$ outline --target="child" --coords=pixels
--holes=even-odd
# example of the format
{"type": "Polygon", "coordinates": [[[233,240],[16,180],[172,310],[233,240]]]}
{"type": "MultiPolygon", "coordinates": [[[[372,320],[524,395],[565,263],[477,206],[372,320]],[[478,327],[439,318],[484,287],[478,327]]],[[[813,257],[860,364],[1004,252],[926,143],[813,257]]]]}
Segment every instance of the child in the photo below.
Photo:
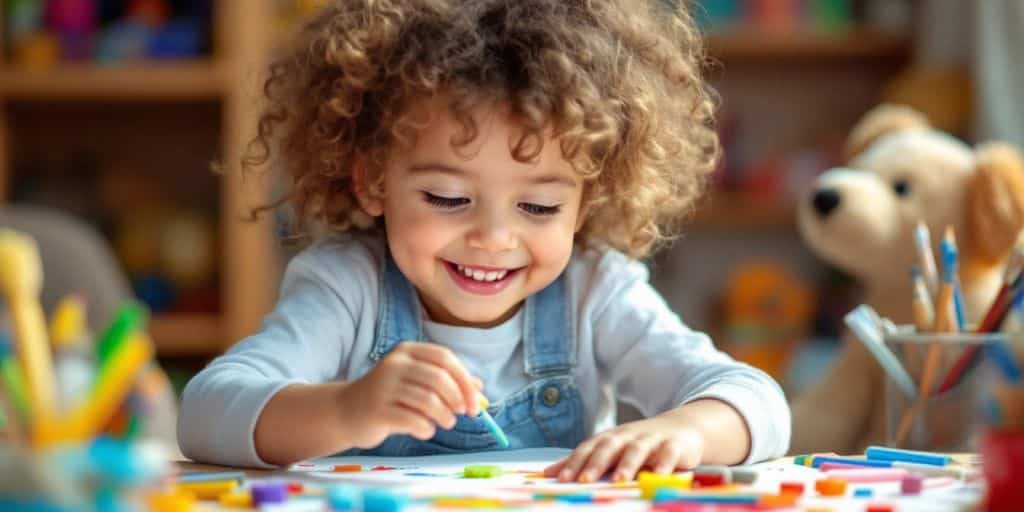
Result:
{"type": "Polygon", "coordinates": [[[703,52],[698,34],[684,8],[626,0],[339,0],[331,3],[304,29],[293,51],[275,63],[265,89],[270,102],[246,163],[276,162],[292,177],[292,204],[301,219],[324,226],[332,233],[296,256],[285,271],[279,302],[257,332],[214,361],[190,382],[184,393],[178,435],[183,452],[194,460],[242,466],[281,465],[328,454],[424,455],[499,448],[476,415],[481,394],[514,448],[538,446],[576,447],[572,455],[547,470],[563,480],[630,479],[643,467],[664,473],[702,463],[733,464],[783,455],[789,441],[790,415],[781,390],[769,377],[716,351],[707,337],[686,328],[647,282],[647,269],[636,260],[669,235],[665,229],[692,206],[717,156],[712,97],[699,72],[703,52]],[[608,429],[615,398],[635,405],[648,419],[608,429]]]}

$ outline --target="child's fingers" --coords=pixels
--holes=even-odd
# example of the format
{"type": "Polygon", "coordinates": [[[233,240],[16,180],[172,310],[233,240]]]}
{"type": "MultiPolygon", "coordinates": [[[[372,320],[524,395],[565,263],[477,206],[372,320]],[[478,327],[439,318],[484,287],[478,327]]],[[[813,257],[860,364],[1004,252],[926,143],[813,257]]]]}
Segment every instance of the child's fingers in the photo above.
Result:
{"type": "Polygon", "coordinates": [[[578,480],[580,482],[587,483],[596,481],[604,475],[612,465],[618,460],[621,455],[624,445],[622,438],[614,435],[610,435],[602,438],[601,440],[595,447],[579,475],[578,480]]]}
{"type": "Polygon", "coordinates": [[[682,448],[680,444],[672,440],[665,440],[656,447],[650,459],[651,465],[654,472],[662,474],[670,473],[675,471],[679,464],[680,459],[682,456],[682,448]]]}
{"type": "Polygon", "coordinates": [[[460,388],[446,371],[436,366],[429,364],[414,364],[406,368],[401,378],[404,382],[430,389],[443,399],[450,410],[457,413],[464,413],[466,406],[460,388]]]}
{"type": "Polygon", "coordinates": [[[563,482],[573,481],[589,457],[597,441],[593,438],[591,438],[577,446],[577,447],[563,462],[563,466],[558,474],[558,479],[563,482]]]}
{"type": "Polygon", "coordinates": [[[452,429],[455,425],[456,419],[450,408],[438,395],[431,390],[417,385],[406,387],[397,399],[398,403],[419,412],[428,419],[445,429],[452,429]]]}
{"type": "Polygon", "coordinates": [[[394,431],[401,433],[406,433],[420,440],[428,440],[432,438],[436,432],[436,428],[434,424],[422,415],[419,411],[410,408],[402,404],[396,403],[391,420],[394,431]]]}
{"type": "Polygon", "coordinates": [[[652,455],[652,450],[657,444],[649,438],[641,437],[626,444],[623,450],[617,466],[612,476],[612,480],[618,482],[632,480],[640,468],[652,455]]]}
{"type": "Polygon", "coordinates": [[[451,351],[444,347],[432,344],[420,343],[412,353],[414,358],[430,363],[447,371],[456,384],[462,396],[462,401],[467,406],[461,411],[474,417],[479,411],[477,400],[478,390],[473,381],[473,377],[451,351]]]}
{"type": "Polygon", "coordinates": [[[565,466],[568,459],[568,457],[566,457],[553,464],[550,465],[543,470],[544,477],[556,477],[559,473],[565,466]]]}

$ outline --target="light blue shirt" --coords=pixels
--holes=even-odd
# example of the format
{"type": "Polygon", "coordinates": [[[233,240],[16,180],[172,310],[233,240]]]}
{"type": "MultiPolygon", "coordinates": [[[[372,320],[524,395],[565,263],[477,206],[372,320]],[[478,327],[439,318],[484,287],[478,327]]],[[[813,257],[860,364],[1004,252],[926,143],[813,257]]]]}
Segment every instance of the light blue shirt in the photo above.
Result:
{"type": "MultiPolygon", "coordinates": [[[[196,376],[185,389],[179,421],[179,443],[184,454],[197,461],[229,465],[267,467],[254,450],[253,431],[263,407],[276,392],[289,385],[356,379],[368,372],[389,346],[380,339],[404,340],[406,336],[446,335],[446,339],[428,340],[448,346],[481,380],[497,421],[519,414],[506,406],[514,396],[530,395],[543,404],[546,384],[539,380],[556,377],[568,387],[559,388],[559,402],[578,393],[578,410],[570,420],[579,427],[544,441],[559,445],[580,440],[614,424],[615,399],[625,401],[649,417],[698,399],[715,398],[732,405],[746,421],[752,437],[747,463],[780,456],[788,449],[791,416],[781,389],[769,376],[716,350],[706,335],[688,329],[649,284],[646,267],[614,250],[577,250],[560,278],[564,325],[555,339],[569,335],[572,343],[560,343],[544,356],[562,370],[553,374],[540,375],[529,372],[529,329],[551,329],[547,322],[531,322],[523,312],[492,330],[424,324],[418,300],[413,291],[400,309],[408,316],[398,320],[381,305],[388,298],[386,247],[381,239],[338,237],[321,240],[295,257],[286,269],[277,306],[264,320],[258,332],[235,345],[196,376]],[[383,332],[388,321],[405,323],[402,332],[383,332]],[[492,333],[506,341],[500,344],[488,335],[492,333]]],[[[541,442],[526,434],[521,441],[527,444],[541,442]]],[[[468,429],[477,428],[459,418],[468,429]]]]}

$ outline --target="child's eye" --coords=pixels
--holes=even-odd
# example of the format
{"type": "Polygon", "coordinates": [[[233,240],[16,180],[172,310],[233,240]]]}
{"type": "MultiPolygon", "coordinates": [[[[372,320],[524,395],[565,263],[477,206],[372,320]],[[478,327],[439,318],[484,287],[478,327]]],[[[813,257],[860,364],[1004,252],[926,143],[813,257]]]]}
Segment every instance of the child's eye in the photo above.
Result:
{"type": "Polygon", "coordinates": [[[436,207],[447,209],[452,209],[470,203],[469,199],[460,197],[452,198],[435,195],[424,191],[423,194],[424,200],[428,203],[436,207]]]}
{"type": "Polygon", "coordinates": [[[539,216],[548,216],[557,214],[560,210],[561,205],[547,206],[531,203],[519,203],[518,207],[529,214],[539,216]]]}

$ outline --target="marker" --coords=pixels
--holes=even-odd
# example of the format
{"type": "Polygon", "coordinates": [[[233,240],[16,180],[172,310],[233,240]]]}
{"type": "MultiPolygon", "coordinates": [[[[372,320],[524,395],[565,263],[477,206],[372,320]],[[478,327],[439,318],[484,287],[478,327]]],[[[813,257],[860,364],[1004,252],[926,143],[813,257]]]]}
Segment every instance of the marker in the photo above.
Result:
{"type": "Polygon", "coordinates": [[[887,468],[891,468],[894,461],[884,461],[842,457],[837,457],[815,456],[812,461],[812,467],[818,469],[823,463],[834,463],[864,467],[887,468]]]}
{"type": "Polygon", "coordinates": [[[874,310],[866,305],[860,305],[844,317],[844,321],[876,359],[880,365],[893,381],[909,399],[915,399],[917,395],[913,380],[900,363],[897,357],[883,342],[881,332],[875,327],[875,323],[871,319],[874,310]]]}
{"type": "Polygon", "coordinates": [[[30,408],[27,396],[24,377],[20,367],[11,350],[10,341],[4,332],[0,331],[0,387],[6,394],[14,413],[14,417],[9,417],[7,421],[18,421],[22,429],[27,432],[30,427],[30,408]]]}
{"type": "Polygon", "coordinates": [[[477,416],[477,419],[481,420],[496,440],[498,444],[502,448],[509,448],[509,442],[504,432],[491,415],[486,410],[489,404],[488,400],[482,394],[479,399],[479,406],[480,410],[477,416]]]}
{"type": "Polygon", "coordinates": [[[46,321],[39,300],[43,280],[42,265],[37,245],[31,237],[11,230],[0,230],[0,288],[6,300],[9,313],[14,325],[17,347],[16,351],[26,378],[27,394],[33,418],[33,440],[39,428],[46,428],[56,417],[56,396],[54,372],[47,337],[46,321]]]}
{"type": "Polygon", "coordinates": [[[999,339],[989,341],[985,346],[984,353],[1007,381],[1015,384],[1021,382],[1022,371],[1016,357],[1010,349],[1003,341],[999,339]]]}
{"type": "Polygon", "coordinates": [[[930,294],[933,295],[938,292],[938,275],[931,246],[930,233],[926,224],[922,222],[918,222],[914,234],[915,244],[918,255],[920,268],[926,285],[930,294]]]}
{"type": "Polygon", "coordinates": [[[953,302],[956,324],[956,332],[962,331],[966,325],[966,319],[961,287],[958,275],[958,267],[959,255],[955,236],[952,226],[947,226],[944,238],[941,244],[941,248],[943,252],[944,271],[947,280],[951,281],[953,285],[953,302]]]}
{"type": "Polygon", "coordinates": [[[927,452],[908,450],[877,446],[869,446],[866,450],[866,455],[869,460],[877,460],[931,465],[938,466],[944,466],[948,464],[952,461],[951,457],[947,455],[938,454],[927,452]]]}

